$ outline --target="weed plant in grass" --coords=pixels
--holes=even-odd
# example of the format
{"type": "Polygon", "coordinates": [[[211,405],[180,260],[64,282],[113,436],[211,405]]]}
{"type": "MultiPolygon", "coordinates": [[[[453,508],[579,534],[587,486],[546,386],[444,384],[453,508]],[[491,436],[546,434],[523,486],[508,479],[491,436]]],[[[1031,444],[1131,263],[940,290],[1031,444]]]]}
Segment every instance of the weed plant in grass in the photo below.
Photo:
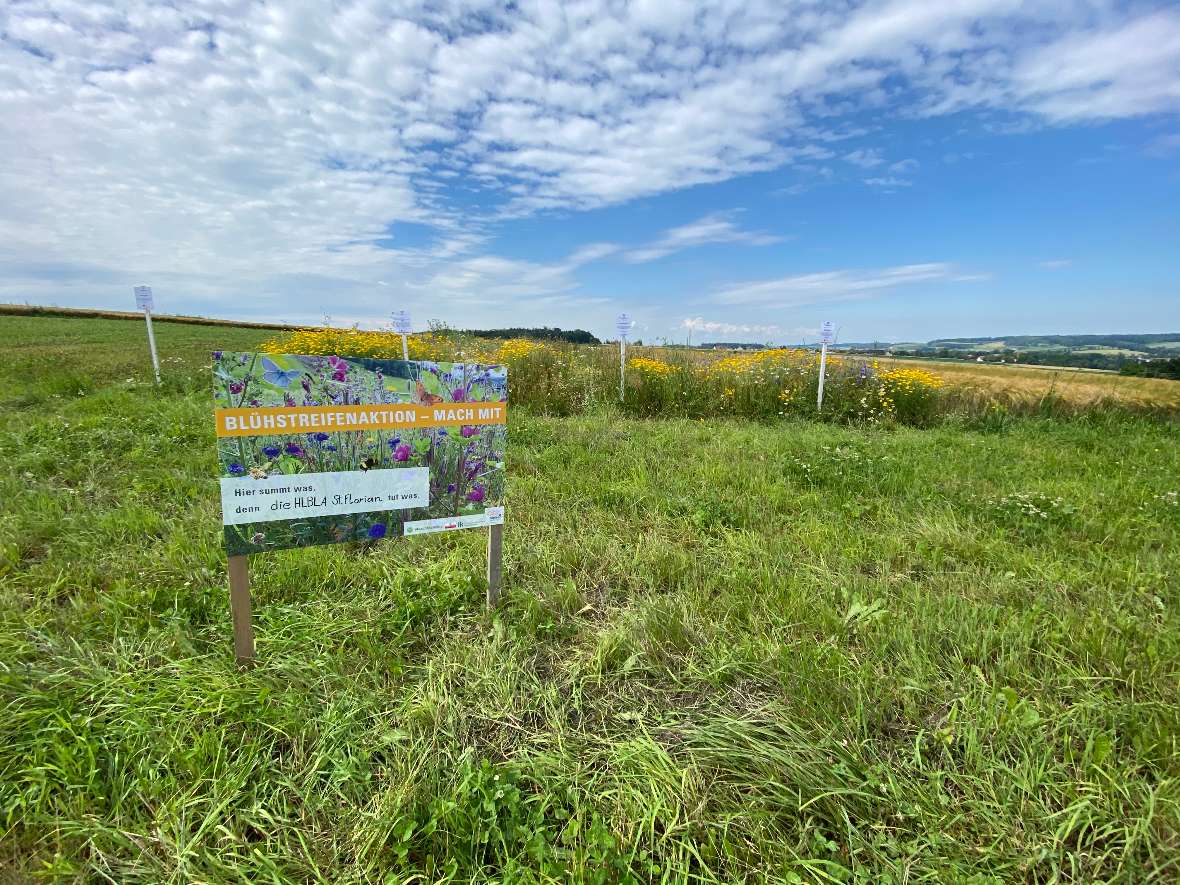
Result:
{"type": "Polygon", "coordinates": [[[512,412],[504,598],[494,614],[481,606],[482,533],[280,552],[253,559],[258,667],[233,667],[205,353],[250,344],[222,329],[160,329],[169,383],[155,389],[136,340],[47,319],[0,321],[18,359],[7,363],[0,439],[0,877],[18,881],[211,882],[1172,882],[1180,878],[1180,590],[1180,451],[1172,424],[1099,411],[1073,421],[1015,417],[918,429],[734,420],[636,420],[605,409],[566,419],[512,412]]]}

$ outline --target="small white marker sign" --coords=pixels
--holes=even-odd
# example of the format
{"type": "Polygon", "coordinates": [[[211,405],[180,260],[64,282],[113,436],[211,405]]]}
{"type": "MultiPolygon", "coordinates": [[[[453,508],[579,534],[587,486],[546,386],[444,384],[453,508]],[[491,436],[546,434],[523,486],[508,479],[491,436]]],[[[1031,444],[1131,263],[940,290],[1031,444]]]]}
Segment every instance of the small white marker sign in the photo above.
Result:
{"type": "Polygon", "coordinates": [[[154,309],[154,303],[152,290],[150,286],[142,285],[134,287],[135,302],[138,309],[146,311],[150,311],[154,309]]]}
{"type": "Polygon", "coordinates": [[[821,326],[820,339],[822,344],[830,345],[830,344],[834,343],[834,326],[832,321],[824,321],[821,326]]]}
{"type": "Polygon", "coordinates": [[[626,339],[634,324],[632,319],[626,312],[618,315],[616,322],[616,329],[621,339],[626,339]]]}
{"type": "Polygon", "coordinates": [[[412,326],[410,314],[404,310],[399,310],[392,313],[394,330],[399,334],[410,334],[412,326]]]}

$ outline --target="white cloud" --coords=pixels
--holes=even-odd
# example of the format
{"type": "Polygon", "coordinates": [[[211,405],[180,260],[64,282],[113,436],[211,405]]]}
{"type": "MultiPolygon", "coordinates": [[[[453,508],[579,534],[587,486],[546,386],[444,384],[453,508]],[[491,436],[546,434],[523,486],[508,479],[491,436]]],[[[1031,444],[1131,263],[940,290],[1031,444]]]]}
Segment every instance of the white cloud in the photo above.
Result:
{"type": "Polygon", "coordinates": [[[729,305],[759,305],[765,307],[789,307],[870,297],[904,285],[931,282],[962,282],[953,264],[938,262],[897,266],[871,271],[838,270],[790,276],[767,280],[732,284],[715,292],[712,301],[729,305]]]}
{"type": "Polygon", "coordinates": [[[903,187],[908,187],[912,185],[912,181],[894,176],[886,176],[882,177],[874,177],[864,179],[864,183],[871,186],[881,188],[888,191],[903,187]]]}
{"type": "Polygon", "coordinates": [[[734,212],[718,212],[706,216],[691,223],[665,231],[660,237],[651,243],[624,253],[622,257],[629,263],[639,263],[655,260],[681,250],[708,244],[735,243],[759,246],[781,242],[782,237],[762,232],[742,230],[733,220],[734,212]]]}
{"type": "Polygon", "coordinates": [[[859,149],[846,154],[843,159],[848,162],[863,168],[872,168],[883,164],[885,161],[878,149],[859,149]]]}
{"type": "Polygon", "coordinates": [[[781,332],[781,327],[773,324],[748,324],[727,322],[712,320],[707,320],[702,317],[684,318],[680,324],[680,328],[691,331],[712,334],[721,334],[739,336],[745,338],[752,335],[775,336],[781,332]]]}

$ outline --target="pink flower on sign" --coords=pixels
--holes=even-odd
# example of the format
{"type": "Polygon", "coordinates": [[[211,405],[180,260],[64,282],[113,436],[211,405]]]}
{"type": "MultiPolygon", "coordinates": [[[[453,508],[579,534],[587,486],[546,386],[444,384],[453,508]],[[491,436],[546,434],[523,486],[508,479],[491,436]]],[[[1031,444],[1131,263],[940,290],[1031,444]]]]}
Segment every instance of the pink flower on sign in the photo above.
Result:
{"type": "Polygon", "coordinates": [[[348,366],[347,362],[337,356],[330,356],[328,359],[329,365],[333,370],[332,378],[336,381],[345,381],[347,376],[348,366]]]}
{"type": "Polygon", "coordinates": [[[464,438],[469,438],[475,436],[480,432],[477,427],[468,425],[461,426],[461,436],[464,438]]]}
{"type": "Polygon", "coordinates": [[[477,483],[466,496],[469,501],[476,503],[483,502],[486,496],[486,491],[483,485],[477,483]]]}
{"type": "Polygon", "coordinates": [[[407,443],[402,443],[393,448],[393,457],[395,461],[401,462],[405,462],[409,460],[411,455],[411,448],[407,443]]]}

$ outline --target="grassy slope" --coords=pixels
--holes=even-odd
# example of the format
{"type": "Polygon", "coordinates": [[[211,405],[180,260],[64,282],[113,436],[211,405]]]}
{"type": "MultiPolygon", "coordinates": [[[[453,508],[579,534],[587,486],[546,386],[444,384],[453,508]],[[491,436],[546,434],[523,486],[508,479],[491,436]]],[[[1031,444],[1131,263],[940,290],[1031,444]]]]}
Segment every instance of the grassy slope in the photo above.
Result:
{"type": "Polygon", "coordinates": [[[5,343],[0,532],[0,880],[42,872],[61,881],[488,881],[652,881],[1126,881],[1173,881],[1180,873],[1179,628],[1180,507],[1154,497],[1177,491],[1180,457],[1174,426],[1135,421],[1016,422],[988,435],[961,429],[884,432],[811,425],[513,417],[505,603],[493,617],[481,608],[481,533],[458,533],[363,549],[318,548],[253,561],[260,666],[242,673],[232,666],[205,366],[210,347],[251,347],[259,332],[160,326],[168,388],[125,383],[147,375],[141,329],[122,322],[0,318],[5,343]],[[1029,494],[1044,518],[992,501],[1029,494]]]}

